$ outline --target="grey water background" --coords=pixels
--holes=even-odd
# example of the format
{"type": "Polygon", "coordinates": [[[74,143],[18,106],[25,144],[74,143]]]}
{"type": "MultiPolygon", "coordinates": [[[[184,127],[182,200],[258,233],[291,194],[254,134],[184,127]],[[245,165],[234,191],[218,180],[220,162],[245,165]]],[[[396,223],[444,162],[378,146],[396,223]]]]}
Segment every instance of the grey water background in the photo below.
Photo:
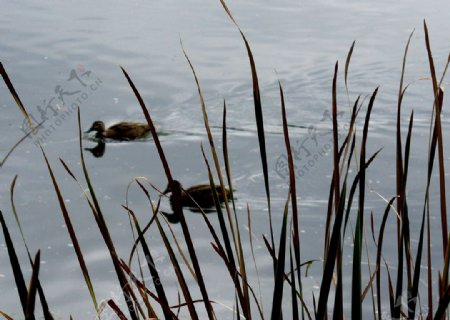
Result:
{"type": "MultiPolygon", "coordinates": [[[[28,111],[39,121],[43,114],[48,118],[41,132],[45,150],[54,169],[84,252],[98,299],[114,298],[123,303],[110,259],[80,189],[62,168],[57,158],[63,158],[78,177],[82,177],[78,147],[77,124],[73,103],[80,106],[83,130],[95,120],[103,120],[108,124],[124,120],[144,121],[142,112],[119,67],[123,66],[130,74],[164,135],[162,141],[173,175],[186,186],[207,182],[207,172],[201,155],[200,144],[207,145],[196,85],[180,45],[181,40],[198,74],[206,101],[210,121],[219,145],[223,99],[228,105],[229,151],[241,229],[247,254],[249,250],[246,206],[249,205],[262,295],[266,308],[272,300],[271,262],[261,236],[269,232],[265,194],[257,141],[248,58],[240,35],[223,10],[219,1],[170,1],[161,2],[143,1],[121,2],[3,2],[0,23],[0,58],[28,111]]],[[[441,73],[450,49],[449,2],[439,0],[430,5],[417,0],[392,2],[322,1],[309,2],[285,0],[276,3],[263,1],[227,2],[250,43],[259,75],[265,123],[275,231],[277,236],[288,188],[283,166],[285,150],[282,134],[278,79],[284,86],[289,124],[296,126],[290,132],[296,158],[302,252],[302,260],[321,259],[328,190],[331,174],[330,137],[331,122],[327,116],[331,103],[331,85],[335,60],[339,60],[339,107],[342,112],[341,129],[350,113],[350,106],[359,94],[365,96],[380,86],[370,125],[369,154],[383,146],[383,151],[368,172],[367,187],[374,191],[367,195],[367,217],[373,211],[375,222],[380,221],[386,203],[377,193],[388,199],[395,194],[395,130],[397,93],[404,47],[411,31],[415,28],[407,63],[405,83],[412,83],[404,100],[403,125],[404,131],[412,109],[415,113],[408,188],[413,235],[417,233],[423,203],[432,94],[422,23],[427,19],[437,72],[441,73]],[[348,101],[343,83],[343,69],[346,55],[354,39],[356,43],[350,68],[348,101]]],[[[31,139],[19,146],[0,170],[0,208],[5,215],[24,266],[26,257],[10,207],[9,188],[14,175],[19,175],[15,193],[15,202],[31,252],[42,249],[41,280],[51,307],[58,317],[94,318],[94,312],[41,153],[31,139]]],[[[132,240],[128,219],[120,204],[125,204],[127,184],[136,176],[144,176],[161,189],[167,184],[152,140],[129,143],[110,143],[102,159],[85,152],[87,165],[120,255],[128,258],[132,240]]],[[[220,318],[231,318],[234,297],[226,270],[210,245],[211,238],[200,215],[186,213],[212,299],[221,303],[216,306],[220,318]]],[[[23,118],[3,82],[0,86],[1,127],[0,148],[2,156],[22,135],[23,118]]],[[[20,306],[3,238],[0,242],[0,308],[20,319],[20,306]]],[[[175,300],[177,289],[165,250],[156,229],[150,229],[148,237],[170,295],[175,300]]],[[[442,265],[438,203],[433,195],[432,212],[434,277],[442,265]]],[[[129,203],[143,222],[149,219],[148,202],[135,185],[130,188],[129,203]]],[[[312,293],[317,294],[322,268],[321,262],[314,264],[304,283],[307,301],[312,302],[312,293]]],[[[385,255],[395,271],[394,218],[388,225],[385,255]]],[[[346,235],[344,275],[351,271],[351,234],[346,235]]],[[[445,143],[448,137],[448,112],[445,101],[442,118],[445,143]]],[[[249,261],[254,287],[258,290],[256,275],[249,261]]],[[[181,230],[174,224],[175,233],[181,238],[181,230]]],[[[90,141],[82,141],[87,148],[95,145],[90,141]]],[[[438,191],[435,179],[431,192],[438,191]]],[[[29,277],[30,268],[24,267],[25,274],[29,277]]],[[[367,299],[366,311],[372,310],[367,299]]],[[[447,146],[445,160],[450,159],[447,146]]],[[[217,225],[214,215],[210,219],[217,225]]]]}

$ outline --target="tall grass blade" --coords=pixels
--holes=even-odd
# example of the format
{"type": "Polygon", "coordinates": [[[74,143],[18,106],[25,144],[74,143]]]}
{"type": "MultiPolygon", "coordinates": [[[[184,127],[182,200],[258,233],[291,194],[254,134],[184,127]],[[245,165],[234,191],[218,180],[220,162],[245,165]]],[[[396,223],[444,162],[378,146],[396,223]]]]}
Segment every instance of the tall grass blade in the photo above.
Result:
{"type": "Polygon", "coordinates": [[[256,262],[253,239],[253,230],[251,221],[250,210],[248,203],[247,205],[247,216],[249,235],[249,240],[252,257],[253,263],[256,273],[257,281],[258,285],[259,297],[258,305],[260,306],[261,310],[261,314],[264,314],[264,309],[262,297],[261,283],[260,278],[259,269],[256,262]]]}
{"type": "MultiPolygon", "coordinates": [[[[172,307],[170,305],[163,303],[163,301],[146,287],[143,282],[139,281],[138,279],[133,273],[125,262],[125,261],[121,260],[121,265],[124,270],[136,286],[140,289],[141,295],[142,296],[148,295],[156,301],[163,309],[166,314],[166,312],[171,315],[170,319],[176,319],[178,318],[171,310],[172,307]]],[[[155,314],[153,315],[149,315],[150,318],[155,318],[158,316],[155,314]]]]}
{"type": "Polygon", "coordinates": [[[344,75],[345,83],[345,85],[347,93],[348,95],[348,73],[351,57],[354,49],[355,43],[355,42],[354,40],[350,48],[346,58],[344,75]]]}
{"type": "Polygon", "coordinates": [[[339,147],[338,134],[337,111],[337,82],[338,66],[338,62],[336,62],[334,72],[332,88],[332,119],[333,127],[332,131],[333,137],[333,160],[334,168],[333,173],[334,195],[335,211],[339,210],[338,209],[339,203],[340,184],[339,177],[339,147]]]}
{"type": "Polygon", "coordinates": [[[292,311],[292,319],[294,320],[298,320],[299,318],[299,314],[297,296],[295,276],[294,266],[293,262],[292,251],[292,249],[290,245],[289,252],[290,269],[291,281],[291,291],[292,311]]]}
{"type": "Polygon", "coordinates": [[[168,239],[160,223],[158,218],[155,220],[168,254],[177,277],[178,283],[180,286],[188,308],[190,318],[194,320],[199,319],[196,311],[194,305],[187,283],[182,272],[179,264],[174,252],[168,239]]]}
{"type": "Polygon", "coordinates": [[[10,80],[8,75],[1,62],[0,63],[0,73],[11,94],[13,97],[20,110],[31,128],[33,128],[34,124],[32,123],[31,119],[14,87],[11,81],[10,80]]]}
{"type": "Polygon", "coordinates": [[[28,291],[25,282],[21,268],[10,234],[3,215],[2,211],[0,209],[0,222],[2,226],[2,230],[4,235],[5,243],[8,253],[17,289],[21,303],[22,309],[25,316],[26,311],[28,291]]]}
{"type": "MultiPolygon", "coordinates": [[[[353,259],[352,282],[352,310],[351,314],[353,319],[362,319],[361,289],[361,263],[362,241],[364,221],[365,182],[366,166],[361,165],[360,171],[359,194],[359,201],[357,221],[355,229],[353,259]]],[[[366,162],[366,148],[370,118],[373,105],[379,88],[376,88],[370,99],[364,125],[361,145],[360,164],[365,164],[366,162]]]]}
{"type": "Polygon", "coordinates": [[[86,264],[82,253],[81,248],[68,212],[62,195],[52,169],[46,155],[41,145],[41,151],[43,155],[45,161],[53,184],[60,208],[71,240],[85,281],[95,308],[95,310],[98,310],[98,306],[94,290],[86,264]]]}
{"type": "Polygon", "coordinates": [[[35,319],[34,312],[35,314],[35,305],[38,283],[38,278],[40,266],[40,250],[38,250],[35,257],[33,266],[32,270],[32,274],[30,282],[27,300],[27,305],[25,319],[35,319]]]}
{"type": "MultiPolygon", "coordinates": [[[[146,261],[157,293],[162,305],[169,305],[162,283],[151,253],[146,241],[143,235],[141,230],[140,225],[135,215],[129,208],[125,208],[131,216],[133,220],[140,240],[141,246],[145,255],[146,261]]],[[[165,308],[163,308],[163,311],[165,319],[172,319],[172,314],[165,308]]]]}
{"type": "Polygon", "coordinates": [[[434,320],[438,320],[445,319],[446,314],[450,301],[450,287],[449,285],[440,299],[439,301],[439,305],[433,318],[434,320]]]}
{"type": "MultiPolygon", "coordinates": [[[[248,319],[251,319],[250,303],[249,298],[248,287],[244,284],[247,282],[247,278],[245,270],[245,265],[240,265],[243,278],[243,289],[241,289],[238,272],[233,257],[231,250],[231,245],[225,223],[218,195],[216,189],[209,163],[204,152],[203,145],[201,149],[204,160],[207,167],[209,180],[218,217],[227,257],[224,261],[229,269],[231,277],[234,283],[237,295],[241,304],[244,316],[248,319]]],[[[205,214],[203,216],[208,227],[216,242],[217,249],[224,253],[225,252],[213,228],[205,214]]],[[[240,238],[239,231],[237,231],[238,237],[239,252],[242,252],[242,248],[240,238]]],[[[244,258],[241,254],[239,260],[243,262],[244,258]]]]}
{"type": "MultiPolygon", "coordinates": [[[[205,104],[203,96],[197,75],[193,66],[186,52],[182,46],[183,53],[189,65],[194,76],[195,81],[197,86],[198,92],[200,98],[201,106],[205,129],[206,129],[211,151],[213,158],[216,171],[218,177],[224,198],[224,202],[233,239],[233,241],[237,255],[240,256],[240,251],[238,247],[236,236],[238,232],[238,228],[235,228],[234,225],[230,210],[227,196],[227,192],[225,192],[225,186],[221,171],[220,165],[215,147],[214,140],[209,126],[209,122],[205,104]]],[[[229,256],[230,262],[234,264],[235,262],[232,251],[226,251],[229,256]]],[[[228,233],[225,228],[221,230],[224,235],[228,233]]],[[[243,263],[239,260],[239,264],[243,263]]],[[[223,227],[226,225],[224,223],[223,227]]]]}
{"type": "Polygon", "coordinates": [[[235,219],[236,217],[236,211],[233,186],[231,176],[231,170],[229,162],[228,150],[227,129],[227,125],[226,118],[227,112],[226,103],[224,99],[223,112],[222,137],[222,141],[223,157],[225,165],[225,168],[227,179],[228,184],[230,192],[230,197],[232,202],[233,208],[233,210],[235,214],[235,219]]]}
{"type": "Polygon", "coordinates": [[[272,221],[270,198],[270,191],[268,174],[268,170],[266,150],[263,115],[257,74],[254,59],[248,42],[244,34],[235,20],[227,6],[224,0],[220,0],[221,4],[228,15],[239,31],[245,44],[248,56],[251,69],[252,78],[253,86],[253,91],[255,114],[258,136],[259,146],[265,185],[266,195],[268,205],[269,217],[269,223],[271,238],[272,247],[274,247],[274,241],[272,221]]]}
{"type": "MultiPolygon", "coordinates": [[[[223,156],[224,160],[227,179],[230,192],[230,196],[232,203],[234,215],[234,218],[236,222],[236,229],[237,241],[239,256],[239,260],[240,268],[243,279],[243,289],[244,299],[246,302],[246,307],[248,311],[249,317],[251,317],[250,304],[249,296],[248,287],[245,283],[247,283],[247,277],[244,254],[243,251],[240,233],[239,223],[236,211],[232,181],[231,175],[231,171],[229,163],[228,150],[227,132],[226,113],[226,104],[224,99],[223,113],[222,134],[222,142],[223,156]]],[[[259,309],[261,308],[260,303],[256,298],[256,303],[259,309]]],[[[253,263],[255,262],[254,258],[254,254],[252,250],[253,263]]],[[[210,182],[212,182],[212,175],[210,175],[210,182]]],[[[212,188],[213,192],[216,194],[215,188],[212,188]]],[[[251,230],[250,233],[250,241],[252,241],[251,238],[251,230]]],[[[249,212],[247,209],[248,217],[249,219],[249,212]]],[[[258,276],[258,282],[259,280],[259,274],[258,276]]],[[[257,274],[259,272],[256,270],[257,274]]],[[[261,311],[261,315],[263,314],[261,311]]]]}
{"type": "MultiPolygon", "coordinates": [[[[446,199],[445,176],[442,135],[441,122],[441,114],[442,104],[439,98],[440,92],[439,83],[438,85],[431,49],[427,26],[424,19],[424,25],[425,39],[433,87],[435,112],[435,125],[437,132],[438,155],[439,165],[440,200],[441,218],[442,237],[443,245],[443,255],[444,257],[448,243],[448,237],[447,214],[446,199]]],[[[444,283],[445,288],[448,283],[444,283]]],[[[444,277],[447,279],[448,275],[444,277]]]]}
{"type": "Polygon", "coordinates": [[[289,198],[291,195],[291,190],[288,195],[288,198],[285,204],[282,226],[279,243],[279,248],[276,266],[275,281],[272,303],[272,307],[271,320],[282,319],[282,306],[283,290],[285,271],[285,262],[287,226],[287,221],[289,202],[289,198]]]}
{"type": "Polygon", "coordinates": [[[185,239],[195,272],[200,290],[204,301],[206,310],[208,314],[209,319],[214,319],[214,313],[206,288],[197,257],[186,221],[182,209],[180,200],[181,196],[181,190],[179,190],[173,181],[168,164],[166,159],[157,134],[148,110],[140,94],[129,76],[125,70],[121,68],[141,107],[147,121],[160,157],[170,186],[172,191],[172,196],[174,196],[174,204],[173,209],[175,214],[179,217],[185,239]]]}
{"type": "Polygon", "coordinates": [[[344,216],[343,212],[345,207],[346,185],[346,181],[344,181],[342,191],[340,195],[339,204],[332,232],[330,241],[330,245],[325,258],[325,262],[321,284],[317,309],[316,315],[316,319],[326,319],[327,315],[327,306],[329,295],[331,285],[333,276],[333,272],[336,261],[336,258],[339,253],[338,253],[341,249],[340,241],[341,235],[341,228],[344,216]]]}
{"type": "Polygon", "coordinates": [[[296,181],[295,176],[294,163],[291,146],[289,135],[288,125],[286,112],[284,95],[282,87],[279,81],[279,90],[281,101],[281,105],[283,128],[283,132],[288,159],[289,173],[289,181],[291,197],[292,212],[293,234],[293,242],[295,261],[300,292],[302,292],[302,285],[300,269],[301,260],[300,255],[300,235],[299,228],[298,209],[296,191],[296,181]]]}
{"type": "Polygon", "coordinates": [[[79,148],[81,163],[84,175],[94,207],[91,207],[92,210],[97,222],[99,230],[109,251],[120,286],[132,320],[137,320],[138,316],[133,302],[136,298],[130,286],[120,265],[120,261],[119,259],[105,220],[93,187],[89,175],[84,158],[82,141],[82,137],[80,113],[79,107],[77,111],[78,124],[79,148]]]}
{"type": "MultiPolygon", "coordinates": [[[[18,214],[15,206],[14,197],[14,193],[16,182],[18,177],[16,174],[11,184],[10,189],[10,200],[12,211],[16,221],[23,242],[28,256],[31,267],[33,267],[33,261],[24,235],[18,214]]],[[[42,308],[43,312],[44,319],[49,320],[53,320],[53,316],[51,315],[47,301],[44,292],[40,283],[39,278],[38,280],[37,287],[42,308]]]]}
{"type": "Polygon", "coordinates": [[[381,290],[381,265],[382,249],[384,237],[384,232],[389,212],[391,208],[394,201],[397,197],[392,197],[387,205],[383,215],[382,222],[381,222],[379,234],[377,244],[376,269],[376,273],[377,303],[377,309],[378,319],[382,320],[382,310],[381,295],[382,297],[381,290]]]}
{"type": "MultiPolygon", "coordinates": [[[[396,295],[396,301],[400,301],[403,288],[403,242],[405,247],[408,283],[408,292],[411,293],[412,280],[411,279],[411,262],[412,260],[410,252],[409,220],[407,207],[406,192],[406,179],[407,175],[406,170],[403,165],[403,161],[401,131],[401,108],[404,95],[406,88],[403,87],[407,55],[408,53],[410,42],[414,32],[414,29],[410,34],[404,51],[401,74],[398,95],[397,107],[396,138],[396,180],[397,184],[396,188],[398,197],[397,202],[397,211],[401,219],[397,220],[397,235],[398,257],[398,269],[396,295]]],[[[394,317],[400,315],[401,304],[396,302],[394,317]]]]}

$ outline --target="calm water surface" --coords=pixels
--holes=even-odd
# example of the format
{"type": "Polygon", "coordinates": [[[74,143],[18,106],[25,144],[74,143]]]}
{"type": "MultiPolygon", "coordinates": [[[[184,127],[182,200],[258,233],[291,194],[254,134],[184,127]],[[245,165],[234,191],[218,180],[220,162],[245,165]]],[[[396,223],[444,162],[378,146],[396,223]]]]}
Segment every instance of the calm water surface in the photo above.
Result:
{"type": "MultiPolygon", "coordinates": [[[[163,1],[120,2],[34,3],[4,2],[0,22],[0,58],[29,112],[38,121],[48,118],[40,133],[78,234],[99,300],[113,297],[121,304],[121,296],[109,257],[81,191],[60,165],[58,158],[63,158],[78,177],[82,176],[78,146],[76,115],[71,105],[80,104],[82,127],[86,130],[94,120],[103,120],[108,124],[123,120],[143,121],[142,112],[119,67],[126,68],[146,102],[154,119],[165,134],[162,142],[174,176],[186,186],[208,181],[199,145],[207,143],[196,86],[180,45],[181,40],[198,74],[207,104],[210,122],[219,145],[223,99],[227,101],[230,157],[246,250],[249,255],[246,204],[250,206],[257,262],[259,267],[263,300],[270,302],[272,293],[271,264],[261,236],[269,231],[264,189],[256,134],[249,65],[242,39],[224,12],[219,1],[163,1]]],[[[289,124],[296,125],[290,131],[294,150],[302,160],[296,159],[300,205],[302,260],[321,259],[323,231],[331,170],[329,148],[331,123],[326,112],[330,109],[332,76],[335,61],[339,60],[342,71],[350,44],[356,40],[349,76],[350,100],[369,94],[380,84],[380,91],[374,109],[369,138],[369,152],[385,147],[368,174],[368,211],[372,209],[378,222],[386,204],[376,193],[388,198],[393,197],[395,184],[394,147],[396,100],[404,47],[410,33],[414,29],[405,82],[412,83],[404,103],[404,124],[414,108],[415,124],[409,182],[410,207],[413,232],[418,229],[424,188],[428,129],[432,102],[431,83],[423,79],[429,76],[422,23],[427,18],[437,71],[441,72],[450,47],[449,1],[438,0],[432,7],[420,1],[376,1],[283,1],[275,3],[263,1],[228,1],[229,6],[251,44],[259,75],[265,121],[275,229],[277,235],[288,188],[282,167],[285,151],[281,127],[278,79],[284,86],[289,124]]],[[[14,175],[19,174],[14,199],[31,252],[41,249],[41,279],[50,305],[58,317],[94,318],[93,310],[41,153],[31,140],[26,140],[11,156],[1,169],[0,192],[1,206],[24,264],[24,271],[29,278],[24,251],[10,208],[9,187],[14,175]]],[[[128,219],[121,206],[126,200],[127,183],[136,176],[144,176],[161,189],[166,182],[153,141],[108,144],[102,158],[85,153],[87,165],[120,255],[127,258],[132,242],[128,219]]],[[[211,238],[200,215],[191,213],[187,217],[202,266],[212,299],[221,303],[216,308],[220,318],[231,318],[233,313],[223,305],[233,308],[234,298],[226,271],[210,245],[211,238]],[[218,272],[224,280],[217,284],[218,272]]],[[[0,88],[1,127],[0,148],[3,155],[22,135],[23,118],[2,81],[0,88]]],[[[0,309],[20,318],[20,306],[4,242],[0,239],[0,309]]],[[[157,230],[150,230],[148,237],[170,296],[175,298],[178,290],[157,230]]],[[[149,219],[148,203],[135,185],[130,188],[129,203],[143,222],[149,219]]],[[[322,264],[316,262],[304,284],[304,290],[318,294],[322,264]]],[[[344,121],[350,114],[341,71],[339,82],[339,105],[344,121]]],[[[438,231],[433,254],[435,268],[441,269],[441,250],[438,231]]],[[[347,239],[345,270],[351,270],[351,234],[347,239]]],[[[388,262],[394,259],[395,246],[387,239],[385,255],[388,262]]],[[[448,114],[444,105],[443,126],[449,128],[448,114]]],[[[432,216],[434,226],[440,230],[438,216],[432,216]]],[[[392,219],[387,234],[395,231],[392,219]]],[[[91,141],[84,141],[86,148],[95,146],[91,141]]],[[[181,237],[179,225],[173,228],[181,237]]]]}

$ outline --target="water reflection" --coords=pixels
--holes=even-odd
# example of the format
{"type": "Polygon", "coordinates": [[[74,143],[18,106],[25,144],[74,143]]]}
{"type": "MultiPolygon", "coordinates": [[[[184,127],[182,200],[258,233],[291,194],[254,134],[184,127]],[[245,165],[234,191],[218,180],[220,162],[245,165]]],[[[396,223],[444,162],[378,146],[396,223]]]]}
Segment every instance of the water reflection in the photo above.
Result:
{"type": "Polygon", "coordinates": [[[101,141],[99,141],[95,147],[89,148],[84,148],[84,150],[91,152],[91,153],[94,157],[99,158],[103,156],[105,152],[106,146],[105,142],[101,141]]]}
{"type": "MultiPolygon", "coordinates": [[[[160,211],[164,216],[168,222],[172,224],[176,224],[180,222],[180,217],[176,214],[172,212],[171,213],[163,211],[160,211]]],[[[199,214],[203,212],[203,213],[208,214],[216,212],[216,209],[214,208],[204,208],[200,209],[195,207],[188,207],[184,209],[187,209],[193,213],[199,214]]]]}

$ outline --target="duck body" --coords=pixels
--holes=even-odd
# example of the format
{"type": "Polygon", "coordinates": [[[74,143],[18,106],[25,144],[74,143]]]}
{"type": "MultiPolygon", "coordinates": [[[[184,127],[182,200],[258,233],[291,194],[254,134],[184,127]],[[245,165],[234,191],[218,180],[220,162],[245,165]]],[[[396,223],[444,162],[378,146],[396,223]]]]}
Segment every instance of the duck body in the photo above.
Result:
{"type": "MultiPolygon", "coordinates": [[[[183,207],[198,208],[196,207],[205,208],[210,208],[215,206],[213,192],[209,184],[202,184],[193,186],[187,189],[183,189],[181,185],[178,181],[174,180],[175,186],[181,190],[180,205],[183,207]]],[[[216,185],[214,187],[217,194],[220,202],[224,202],[225,200],[231,198],[231,191],[225,188],[225,195],[222,191],[221,186],[216,185]]],[[[171,206],[173,210],[175,199],[174,194],[171,194],[170,199],[171,206]]],[[[171,192],[170,186],[168,186],[164,194],[171,192]]]]}
{"type": "Polygon", "coordinates": [[[149,133],[150,129],[148,124],[144,123],[126,122],[122,122],[115,124],[111,126],[106,129],[105,124],[101,121],[95,121],[87,132],[96,132],[95,137],[101,140],[107,139],[120,140],[133,140],[144,137],[149,133]]]}

